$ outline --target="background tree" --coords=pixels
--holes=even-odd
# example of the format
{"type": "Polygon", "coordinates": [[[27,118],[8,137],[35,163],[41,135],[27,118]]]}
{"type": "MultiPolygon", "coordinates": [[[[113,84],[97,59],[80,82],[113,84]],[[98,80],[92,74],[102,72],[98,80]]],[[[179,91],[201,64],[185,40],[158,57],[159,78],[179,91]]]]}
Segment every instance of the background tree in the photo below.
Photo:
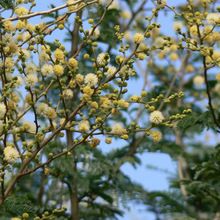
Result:
{"type": "Polygon", "coordinates": [[[217,142],[214,138],[218,136],[220,126],[218,109],[219,83],[220,78],[218,72],[220,54],[218,50],[220,15],[217,1],[206,0],[184,1],[177,8],[164,1],[125,1],[70,0],[61,5],[55,4],[42,11],[35,11],[38,2],[22,0],[12,1],[8,0],[0,3],[1,8],[0,33],[1,81],[0,114],[1,177],[0,218],[5,219],[116,219],[124,213],[122,207],[131,202],[145,205],[147,209],[154,213],[157,219],[219,219],[219,189],[218,178],[219,150],[217,142]],[[170,155],[178,164],[177,174],[171,179],[171,192],[149,192],[143,186],[132,181],[121,168],[124,164],[131,163],[134,167],[141,166],[140,154],[159,151],[170,155]],[[161,19],[172,15],[173,29],[166,34],[161,19]],[[143,88],[136,90],[141,94],[134,94],[129,85],[133,82],[139,82],[143,88]],[[208,128],[214,140],[210,142],[204,137],[204,132],[208,128]],[[116,150],[104,151],[108,144],[118,146],[116,150]]]}

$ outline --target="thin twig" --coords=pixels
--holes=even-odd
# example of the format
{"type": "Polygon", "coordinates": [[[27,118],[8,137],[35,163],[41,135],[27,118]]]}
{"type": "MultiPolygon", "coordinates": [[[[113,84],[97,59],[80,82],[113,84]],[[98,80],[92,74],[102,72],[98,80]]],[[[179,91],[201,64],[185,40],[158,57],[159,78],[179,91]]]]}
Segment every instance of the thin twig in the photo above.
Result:
{"type": "MultiPolygon", "coordinates": [[[[85,5],[89,5],[95,3],[99,2],[97,1],[99,0],[93,0],[89,2],[86,2],[85,4],[84,0],[80,0],[76,1],[70,4],[64,4],[60,6],[56,7],[52,9],[38,12],[36,12],[22,16],[13,17],[1,20],[0,22],[11,21],[13,21],[23,19],[27,19],[38,16],[52,13],[68,7],[71,6],[72,6],[76,5],[80,3],[84,3],[85,5]]],[[[74,12],[78,11],[78,7],[76,10],[70,11],[73,12],[74,12]]]]}
{"type": "Polygon", "coordinates": [[[208,74],[206,62],[206,58],[207,57],[203,56],[203,60],[204,74],[206,88],[206,92],[208,97],[208,103],[209,107],[213,120],[216,125],[218,129],[216,130],[219,134],[220,132],[220,123],[219,123],[217,118],[215,114],[214,108],[212,103],[212,99],[210,91],[210,88],[208,80],[208,74]]]}

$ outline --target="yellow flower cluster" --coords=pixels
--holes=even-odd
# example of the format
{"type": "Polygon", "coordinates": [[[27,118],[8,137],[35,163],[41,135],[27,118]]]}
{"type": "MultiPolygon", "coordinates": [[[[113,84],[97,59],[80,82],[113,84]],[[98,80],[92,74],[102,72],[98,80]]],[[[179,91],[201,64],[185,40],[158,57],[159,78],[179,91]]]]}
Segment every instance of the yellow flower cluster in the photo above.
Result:
{"type": "Polygon", "coordinates": [[[49,64],[44,64],[41,68],[41,72],[43,76],[47,76],[53,73],[53,66],[49,64]]]}
{"type": "Polygon", "coordinates": [[[127,131],[123,126],[123,125],[119,123],[115,123],[112,127],[112,128],[111,132],[116,135],[122,135],[127,133],[127,131]]]}
{"type": "Polygon", "coordinates": [[[82,7],[85,3],[81,2],[79,3],[75,3],[74,5],[74,2],[78,1],[76,0],[68,0],[67,3],[69,5],[68,8],[69,11],[75,11],[82,7]]]}
{"type": "Polygon", "coordinates": [[[49,106],[47,106],[49,105],[45,103],[41,103],[37,106],[37,110],[40,115],[45,116],[51,119],[55,119],[57,116],[55,109],[49,106]]]}
{"type": "Polygon", "coordinates": [[[5,115],[6,111],[6,107],[4,103],[0,103],[0,119],[3,119],[5,115]]]}
{"type": "Polygon", "coordinates": [[[218,13],[209,13],[206,18],[208,23],[213,24],[219,24],[220,22],[220,14],[218,13]]]}
{"type": "Polygon", "coordinates": [[[85,84],[89,85],[87,86],[93,87],[97,85],[98,81],[98,77],[94,74],[92,73],[90,73],[86,75],[84,80],[85,82],[85,84]]]}
{"type": "Polygon", "coordinates": [[[62,62],[63,61],[65,57],[64,52],[60,49],[59,48],[55,50],[54,55],[56,61],[62,62]]]}
{"type": "Polygon", "coordinates": [[[162,113],[163,112],[161,112],[157,110],[156,110],[151,113],[150,114],[150,122],[155,124],[159,124],[163,122],[164,121],[164,117],[162,113]]]}
{"type": "Polygon", "coordinates": [[[4,159],[9,163],[13,163],[19,158],[19,154],[18,152],[13,146],[9,145],[4,149],[4,159]]]}
{"type": "Polygon", "coordinates": [[[79,122],[78,127],[79,131],[84,132],[88,132],[90,129],[90,125],[88,120],[83,120],[79,122]]]}
{"type": "Polygon", "coordinates": [[[150,131],[150,135],[154,142],[158,142],[161,141],[162,137],[162,133],[161,132],[157,130],[152,130],[154,131],[150,131]]]}
{"type": "Polygon", "coordinates": [[[16,8],[14,12],[15,12],[16,15],[21,16],[28,14],[28,10],[26,8],[20,7],[18,8],[16,8]]]}
{"type": "Polygon", "coordinates": [[[144,35],[141,33],[136,33],[134,36],[133,41],[134,39],[134,43],[139,44],[143,42],[144,40],[144,35]]]}
{"type": "Polygon", "coordinates": [[[203,85],[204,83],[204,77],[199,75],[198,75],[194,77],[193,80],[193,84],[197,87],[199,87],[203,85]]]}
{"type": "Polygon", "coordinates": [[[55,66],[54,64],[53,70],[55,75],[59,77],[63,75],[64,73],[64,67],[62,65],[58,64],[56,64],[55,66]]]}
{"type": "Polygon", "coordinates": [[[65,89],[63,92],[63,94],[64,98],[69,99],[73,98],[73,91],[70,89],[65,89]]]}
{"type": "Polygon", "coordinates": [[[78,67],[78,61],[74,58],[73,57],[69,59],[68,63],[70,67],[74,70],[76,70],[78,67]]]}
{"type": "Polygon", "coordinates": [[[100,53],[97,58],[97,63],[99,66],[103,66],[107,65],[110,60],[109,55],[106,53],[100,53]]]}

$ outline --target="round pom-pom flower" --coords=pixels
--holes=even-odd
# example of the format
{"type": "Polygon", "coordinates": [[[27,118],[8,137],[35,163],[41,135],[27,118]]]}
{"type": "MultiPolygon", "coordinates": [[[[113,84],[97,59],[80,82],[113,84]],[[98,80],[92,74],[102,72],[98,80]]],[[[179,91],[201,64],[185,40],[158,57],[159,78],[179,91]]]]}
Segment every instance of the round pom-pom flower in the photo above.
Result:
{"type": "Polygon", "coordinates": [[[163,114],[161,114],[163,113],[157,110],[156,110],[154,111],[150,114],[150,122],[154,123],[155,124],[161,124],[159,123],[163,122],[164,118],[163,114]]]}
{"type": "Polygon", "coordinates": [[[9,163],[13,163],[19,158],[19,154],[17,150],[13,147],[11,146],[7,146],[4,150],[4,159],[9,163]]]}
{"type": "Polygon", "coordinates": [[[85,77],[85,81],[84,79],[85,83],[86,84],[92,87],[96,85],[98,82],[98,78],[95,74],[91,73],[87,74],[85,77]]]}

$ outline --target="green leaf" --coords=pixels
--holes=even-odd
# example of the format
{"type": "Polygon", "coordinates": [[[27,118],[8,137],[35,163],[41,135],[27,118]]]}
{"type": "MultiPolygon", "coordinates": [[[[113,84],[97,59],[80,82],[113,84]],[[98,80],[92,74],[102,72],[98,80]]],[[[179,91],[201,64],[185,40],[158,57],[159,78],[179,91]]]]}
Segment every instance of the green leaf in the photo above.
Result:
{"type": "Polygon", "coordinates": [[[196,126],[197,130],[198,128],[197,132],[200,131],[201,131],[205,128],[213,128],[214,126],[213,120],[210,111],[207,111],[203,113],[195,112],[193,112],[193,113],[182,120],[178,123],[178,127],[183,130],[185,131],[185,130],[196,126]]]}
{"type": "Polygon", "coordinates": [[[26,212],[26,213],[33,214],[34,214],[36,210],[35,210],[34,206],[30,200],[29,199],[27,195],[12,195],[5,200],[4,205],[6,211],[11,214],[17,215],[21,215],[26,212]]]}
{"type": "Polygon", "coordinates": [[[13,9],[15,4],[15,1],[13,0],[4,0],[0,1],[0,6],[5,9],[13,9]]]}

